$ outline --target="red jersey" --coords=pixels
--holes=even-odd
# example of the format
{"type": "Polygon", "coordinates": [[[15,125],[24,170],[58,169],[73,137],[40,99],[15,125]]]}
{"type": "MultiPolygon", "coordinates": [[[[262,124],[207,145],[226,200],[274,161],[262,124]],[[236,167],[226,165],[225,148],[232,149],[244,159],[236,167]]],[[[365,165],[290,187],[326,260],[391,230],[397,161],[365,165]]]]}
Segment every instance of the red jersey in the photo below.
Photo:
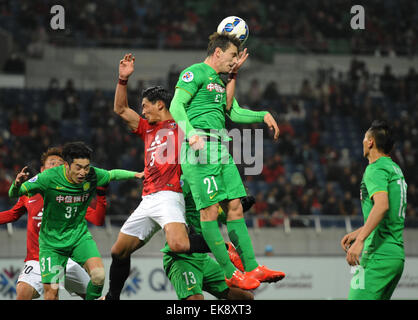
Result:
{"type": "MultiPolygon", "coordinates": [[[[33,260],[39,260],[39,244],[38,240],[43,211],[43,198],[41,194],[37,194],[29,198],[26,196],[21,196],[11,210],[0,212],[0,224],[3,224],[13,222],[19,219],[24,213],[28,212],[27,229],[27,254],[24,261],[33,260]]],[[[89,207],[85,216],[86,220],[96,225],[103,225],[106,207],[106,196],[101,196],[97,195],[97,200],[96,209],[89,207]]]]}
{"type": "Polygon", "coordinates": [[[138,128],[133,133],[137,134],[144,141],[145,147],[144,161],[145,165],[144,174],[143,190],[142,194],[143,196],[160,191],[167,190],[181,193],[182,191],[180,184],[181,168],[179,160],[180,143],[178,126],[173,119],[163,121],[153,124],[149,124],[147,120],[140,118],[138,128]]]}

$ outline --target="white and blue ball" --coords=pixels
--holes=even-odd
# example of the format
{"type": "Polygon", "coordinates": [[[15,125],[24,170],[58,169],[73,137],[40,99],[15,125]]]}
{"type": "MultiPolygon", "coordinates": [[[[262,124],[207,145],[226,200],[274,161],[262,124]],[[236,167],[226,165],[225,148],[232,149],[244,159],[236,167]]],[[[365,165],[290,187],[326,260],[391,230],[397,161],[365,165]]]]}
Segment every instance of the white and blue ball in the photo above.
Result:
{"type": "Polygon", "coordinates": [[[220,34],[225,33],[233,34],[234,35],[243,43],[248,39],[249,34],[249,30],[247,25],[245,21],[242,19],[236,16],[229,16],[222,20],[219,24],[217,28],[217,32],[220,34]]]}

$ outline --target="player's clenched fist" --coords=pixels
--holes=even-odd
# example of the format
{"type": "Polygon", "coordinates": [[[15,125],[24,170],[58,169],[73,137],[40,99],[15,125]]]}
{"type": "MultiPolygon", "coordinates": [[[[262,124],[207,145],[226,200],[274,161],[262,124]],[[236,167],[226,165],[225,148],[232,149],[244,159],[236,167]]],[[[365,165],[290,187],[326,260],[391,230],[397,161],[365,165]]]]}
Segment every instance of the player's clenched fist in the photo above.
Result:
{"type": "Polygon", "coordinates": [[[134,66],[135,58],[130,52],[129,54],[125,54],[124,58],[121,61],[120,59],[119,70],[119,78],[123,80],[127,80],[130,75],[134,72],[134,66]]]}

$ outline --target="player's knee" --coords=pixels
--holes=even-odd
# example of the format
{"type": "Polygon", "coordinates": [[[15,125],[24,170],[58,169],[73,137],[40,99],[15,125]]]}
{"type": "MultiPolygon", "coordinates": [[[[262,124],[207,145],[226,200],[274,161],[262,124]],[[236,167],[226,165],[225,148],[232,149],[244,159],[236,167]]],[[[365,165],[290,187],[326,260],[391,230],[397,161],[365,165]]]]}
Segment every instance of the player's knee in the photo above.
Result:
{"type": "Polygon", "coordinates": [[[111,253],[112,259],[116,259],[121,260],[128,258],[130,255],[130,251],[125,247],[117,245],[114,245],[111,249],[111,253]]]}
{"type": "Polygon", "coordinates": [[[213,221],[217,220],[219,213],[219,204],[215,204],[211,206],[200,210],[201,220],[204,221],[213,221]]]}
{"type": "Polygon", "coordinates": [[[243,210],[240,200],[241,199],[233,199],[235,200],[231,200],[228,205],[228,219],[231,220],[239,219],[244,217],[243,210]]]}
{"type": "Polygon", "coordinates": [[[167,239],[167,243],[171,250],[171,251],[180,253],[181,252],[185,252],[189,251],[190,247],[188,240],[186,238],[185,240],[179,239],[167,239]],[[185,241],[186,239],[187,241],[185,241]]]}
{"type": "Polygon", "coordinates": [[[90,273],[91,282],[95,285],[103,285],[105,280],[105,272],[104,268],[100,267],[99,267],[91,270],[90,273]]]}

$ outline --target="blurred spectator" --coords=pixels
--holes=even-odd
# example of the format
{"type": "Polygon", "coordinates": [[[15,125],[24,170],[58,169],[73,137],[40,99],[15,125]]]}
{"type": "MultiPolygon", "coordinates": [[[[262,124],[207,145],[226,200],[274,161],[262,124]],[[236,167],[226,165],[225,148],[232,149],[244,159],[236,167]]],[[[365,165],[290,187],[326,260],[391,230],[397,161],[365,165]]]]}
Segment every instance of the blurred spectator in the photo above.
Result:
{"type": "Polygon", "coordinates": [[[344,198],[339,203],[339,213],[345,216],[353,216],[357,215],[357,209],[353,202],[353,200],[350,192],[348,191],[347,190],[344,194],[344,198]]]}
{"type": "Polygon", "coordinates": [[[322,214],[325,215],[339,215],[340,213],[338,203],[336,197],[333,195],[331,195],[326,198],[322,208],[322,214]]]}
{"type": "Polygon", "coordinates": [[[6,73],[11,74],[24,74],[26,69],[24,60],[16,53],[12,53],[9,57],[5,62],[3,67],[3,71],[6,73]]]}
{"type": "Polygon", "coordinates": [[[261,192],[256,195],[256,202],[254,205],[255,214],[260,215],[268,208],[268,203],[264,200],[264,196],[261,192]]]}
{"type": "Polygon", "coordinates": [[[397,91],[396,84],[396,79],[394,75],[392,74],[392,70],[390,65],[386,65],[384,68],[384,72],[380,78],[380,89],[383,94],[392,100],[396,98],[396,89],[397,91]]]}
{"type": "Polygon", "coordinates": [[[5,198],[8,197],[8,192],[12,182],[6,175],[6,171],[2,168],[0,168],[0,196],[1,198],[5,198]]]}
{"type": "Polygon", "coordinates": [[[272,81],[268,83],[263,93],[263,99],[267,101],[268,104],[274,103],[278,101],[280,97],[278,86],[278,84],[274,81],[272,81]]]}
{"type": "Polygon", "coordinates": [[[64,107],[62,101],[56,99],[54,95],[47,102],[45,108],[45,112],[47,116],[52,123],[50,123],[54,126],[58,126],[60,121],[62,120],[63,113],[64,111],[64,107]]]}
{"type": "Polygon", "coordinates": [[[260,102],[262,98],[262,92],[259,81],[257,78],[255,78],[251,80],[250,85],[246,99],[248,105],[251,106],[251,109],[257,109],[259,106],[260,102]]]}
{"type": "Polygon", "coordinates": [[[29,135],[29,124],[28,119],[26,115],[20,112],[15,112],[11,120],[10,125],[10,133],[15,136],[18,137],[25,137],[29,135]]]}
{"type": "Polygon", "coordinates": [[[299,92],[299,96],[303,99],[308,100],[312,100],[314,97],[314,93],[309,80],[308,79],[304,79],[302,82],[302,84],[299,92]]]}

